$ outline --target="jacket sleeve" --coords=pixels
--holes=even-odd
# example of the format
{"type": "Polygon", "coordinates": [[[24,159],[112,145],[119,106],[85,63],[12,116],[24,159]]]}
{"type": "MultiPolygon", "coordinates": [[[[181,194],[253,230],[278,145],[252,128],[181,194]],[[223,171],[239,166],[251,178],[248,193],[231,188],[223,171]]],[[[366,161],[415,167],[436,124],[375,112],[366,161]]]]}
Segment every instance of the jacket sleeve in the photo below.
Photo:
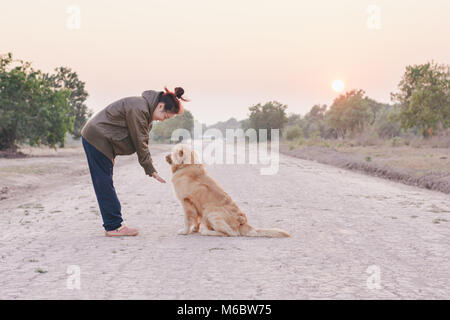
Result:
{"type": "Polygon", "coordinates": [[[131,139],[135,147],[138,158],[140,164],[144,169],[146,174],[150,176],[157,170],[153,167],[151,155],[149,151],[148,145],[149,137],[149,128],[146,115],[143,111],[138,108],[130,107],[126,112],[126,121],[131,139]]]}

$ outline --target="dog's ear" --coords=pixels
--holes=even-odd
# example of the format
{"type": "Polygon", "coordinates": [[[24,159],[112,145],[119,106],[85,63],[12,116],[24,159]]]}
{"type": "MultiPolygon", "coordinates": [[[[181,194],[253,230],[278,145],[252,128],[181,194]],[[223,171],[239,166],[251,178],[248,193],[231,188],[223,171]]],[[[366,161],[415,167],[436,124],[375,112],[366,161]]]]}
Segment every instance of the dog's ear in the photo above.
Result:
{"type": "Polygon", "coordinates": [[[179,157],[182,158],[183,156],[183,152],[182,148],[179,152],[179,157]]]}
{"type": "Polygon", "coordinates": [[[171,166],[172,162],[171,156],[172,155],[168,154],[165,159],[166,159],[166,160],[171,166]]]}

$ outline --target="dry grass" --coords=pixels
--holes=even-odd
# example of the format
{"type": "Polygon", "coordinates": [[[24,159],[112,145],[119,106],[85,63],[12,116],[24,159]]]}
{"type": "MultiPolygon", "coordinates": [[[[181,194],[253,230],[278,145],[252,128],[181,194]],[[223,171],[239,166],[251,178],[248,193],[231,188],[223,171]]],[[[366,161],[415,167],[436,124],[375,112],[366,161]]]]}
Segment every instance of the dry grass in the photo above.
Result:
{"type": "Polygon", "coordinates": [[[395,137],[388,140],[380,139],[375,133],[365,132],[358,136],[353,139],[348,139],[345,143],[351,146],[386,146],[395,147],[408,146],[416,148],[450,148],[450,129],[438,135],[430,138],[425,138],[412,135],[406,135],[402,137],[395,137]]]}
{"type": "Polygon", "coordinates": [[[432,148],[428,147],[416,148],[403,145],[399,147],[381,146],[371,146],[341,147],[336,149],[340,152],[355,154],[364,157],[367,162],[367,157],[382,164],[386,164],[393,168],[402,169],[406,169],[419,176],[431,171],[439,173],[450,173],[450,149],[442,148],[432,148]]]}
{"type": "Polygon", "coordinates": [[[450,135],[428,139],[414,138],[395,138],[387,141],[376,138],[360,137],[356,139],[338,140],[325,140],[318,138],[293,142],[285,142],[280,144],[280,152],[304,159],[311,160],[344,168],[362,171],[369,174],[434,190],[450,193],[450,135]]]}
{"type": "Polygon", "coordinates": [[[33,164],[27,165],[23,164],[11,165],[3,165],[3,162],[0,166],[0,176],[8,176],[16,174],[25,175],[30,175],[28,174],[37,175],[43,175],[51,173],[56,170],[64,168],[61,164],[59,167],[54,164],[33,164]]]}

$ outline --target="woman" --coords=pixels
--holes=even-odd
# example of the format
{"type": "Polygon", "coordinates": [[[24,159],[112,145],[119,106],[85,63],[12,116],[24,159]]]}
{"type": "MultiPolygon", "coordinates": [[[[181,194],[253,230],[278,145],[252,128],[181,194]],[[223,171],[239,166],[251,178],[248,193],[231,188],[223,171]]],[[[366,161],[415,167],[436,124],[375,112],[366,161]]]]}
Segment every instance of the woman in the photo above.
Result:
{"type": "Polygon", "coordinates": [[[165,180],[160,177],[154,167],[148,147],[149,134],[154,120],[164,121],[178,115],[183,114],[184,110],[180,100],[190,101],[181,97],[185,91],[178,86],[172,93],[165,87],[165,91],[148,90],[143,92],[141,97],[127,97],[114,102],[99,112],[86,123],[81,132],[83,145],[86,155],[93,184],[103,221],[106,236],[135,236],[139,233],[137,229],[128,227],[122,224],[121,206],[116,194],[113,182],[113,172],[114,160],[117,155],[130,155],[136,151],[140,165],[144,168],[145,173],[160,182],[165,184],[165,180]]]}

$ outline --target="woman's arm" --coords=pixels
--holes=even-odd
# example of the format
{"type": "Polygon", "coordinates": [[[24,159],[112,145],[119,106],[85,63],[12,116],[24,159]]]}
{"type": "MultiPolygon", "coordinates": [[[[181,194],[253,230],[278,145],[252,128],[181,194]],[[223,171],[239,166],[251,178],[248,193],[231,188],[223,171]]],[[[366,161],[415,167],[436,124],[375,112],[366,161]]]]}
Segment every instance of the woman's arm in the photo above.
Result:
{"type": "Polygon", "coordinates": [[[149,137],[149,126],[147,120],[147,116],[144,111],[138,108],[131,107],[126,110],[126,121],[129,133],[130,133],[130,138],[134,144],[140,165],[144,168],[146,174],[150,176],[157,172],[153,165],[151,155],[149,151],[148,145],[149,137]]]}

